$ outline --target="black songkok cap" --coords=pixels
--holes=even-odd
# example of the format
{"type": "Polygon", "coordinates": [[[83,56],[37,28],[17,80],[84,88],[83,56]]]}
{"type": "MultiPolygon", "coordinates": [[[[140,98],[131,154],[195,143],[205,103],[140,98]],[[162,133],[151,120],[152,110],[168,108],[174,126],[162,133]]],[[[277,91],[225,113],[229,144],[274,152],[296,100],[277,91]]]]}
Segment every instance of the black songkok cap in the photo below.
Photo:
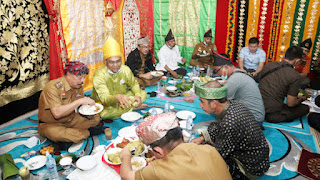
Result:
{"type": "Polygon", "coordinates": [[[308,49],[309,51],[311,49],[312,45],[312,40],[309,38],[305,40],[300,44],[300,47],[303,47],[308,49]]]}
{"type": "Polygon", "coordinates": [[[211,37],[212,39],[212,30],[210,28],[204,35],[204,37],[211,37]]]}
{"type": "Polygon", "coordinates": [[[165,38],[165,41],[168,41],[174,39],[174,37],[172,33],[171,29],[170,29],[165,38]]]}
{"type": "Polygon", "coordinates": [[[231,65],[233,64],[229,58],[229,56],[223,53],[220,54],[213,52],[213,55],[212,55],[214,59],[213,66],[220,66],[227,65],[231,65]]]}

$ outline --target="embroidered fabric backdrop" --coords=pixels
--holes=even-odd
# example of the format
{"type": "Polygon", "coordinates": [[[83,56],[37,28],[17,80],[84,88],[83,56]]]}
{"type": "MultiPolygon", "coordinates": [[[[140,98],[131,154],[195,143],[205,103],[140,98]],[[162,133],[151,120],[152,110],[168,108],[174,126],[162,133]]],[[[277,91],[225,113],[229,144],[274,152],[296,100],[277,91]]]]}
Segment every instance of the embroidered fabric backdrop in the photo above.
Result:
{"type": "MultiPolygon", "coordinates": [[[[150,44],[150,50],[153,55],[154,51],[154,19],[153,10],[154,12],[153,0],[137,0],[136,2],[139,9],[140,19],[140,29],[141,37],[146,37],[147,35],[150,41],[149,46],[150,44]]],[[[154,55],[153,57],[153,62],[154,60],[154,55]]]]}
{"type": "Polygon", "coordinates": [[[161,47],[165,44],[165,37],[169,29],[171,28],[176,40],[176,44],[179,45],[179,49],[182,57],[186,58],[189,61],[191,58],[194,47],[196,44],[203,41],[203,36],[206,31],[211,28],[213,32],[215,32],[216,10],[216,0],[154,0],[154,39],[155,56],[157,60],[157,53],[161,47]]]}
{"type": "Polygon", "coordinates": [[[246,46],[250,37],[258,37],[260,41],[260,45],[267,54],[267,61],[278,61],[285,56],[284,55],[287,48],[293,45],[297,45],[304,40],[308,38],[312,39],[313,45],[309,56],[311,56],[314,63],[319,56],[320,46],[320,34],[319,23],[320,7],[320,0],[248,0],[229,0],[225,1],[219,1],[217,4],[217,24],[216,37],[215,39],[219,52],[224,52],[230,55],[235,61],[242,47],[246,46]]]}
{"type": "Polygon", "coordinates": [[[0,69],[0,107],[10,102],[22,99],[28,97],[41,90],[49,80],[49,53],[48,51],[49,37],[45,21],[46,15],[41,8],[42,2],[41,0],[26,0],[20,1],[6,0],[2,0],[0,6],[0,69]]]}

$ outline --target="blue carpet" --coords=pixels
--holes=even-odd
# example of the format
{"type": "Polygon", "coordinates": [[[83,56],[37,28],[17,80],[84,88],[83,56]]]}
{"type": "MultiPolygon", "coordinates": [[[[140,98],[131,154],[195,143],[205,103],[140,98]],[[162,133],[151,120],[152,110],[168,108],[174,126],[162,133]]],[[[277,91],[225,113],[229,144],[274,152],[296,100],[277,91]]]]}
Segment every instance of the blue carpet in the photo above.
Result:
{"type": "MultiPolygon", "coordinates": [[[[296,119],[294,122],[275,124],[264,122],[264,133],[268,141],[270,148],[270,158],[271,166],[268,172],[258,179],[288,179],[305,178],[296,172],[297,165],[302,147],[318,153],[314,137],[310,133],[310,128],[307,121],[307,117],[303,117],[302,119],[296,119]]],[[[48,140],[41,144],[29,149],[25,146],[23,144],[28,138],[34,135],[37,135],[37,115],[35,115],[1,129],[0,134],[0,154],[10,153],[17,164],[18,167],[22,167],[26,159],[20,157],[21,154],[31,150],[39,151],[42,147],[53,143],[48,140]]],[[[200,102],[198,97],[194,97],[195,103],[190,103],[183,101],[170,101],[170,104],[174,106],[176,111],[185,110],[189,110],[196,113],[195,124],[207,121],[211,121],[215,118],[205,113],[200,106],[200,102]]],[[[111,141],[105,139],[104,133],[97,136],[90,137],[85,141],[80,149],[85,151],[85,154],[90,154],[95,147],[101,144],[108,145],[111,141]]],[[[112,123],[103,125],[108,126],[112,129],[112,134],[113,138],[117,137],[119,129],[127,126],[131,126],[133,123],[117,119],[112,123]]],[[[145,103],[149,105],[164,106],[166,97],[149,97],[149,94],[145,103]]],[[[31,172],[36,175],[47,168],[44,167],[31,172]]],[[[146,88],[147,92],[155,91],[156,86],[146,88]]],[[[140,111],[136,111],[143,115],[144,113],[140,111]]],[[[85,93],[90,95],[91,91],[85,93]]],[[[172,100],[181,99],[181,97],[172,100]]],[[[62,151],[63,154],[66,151],[62,151]]],[[[61,173],[61,167],[59,172],[61,173]]]]}

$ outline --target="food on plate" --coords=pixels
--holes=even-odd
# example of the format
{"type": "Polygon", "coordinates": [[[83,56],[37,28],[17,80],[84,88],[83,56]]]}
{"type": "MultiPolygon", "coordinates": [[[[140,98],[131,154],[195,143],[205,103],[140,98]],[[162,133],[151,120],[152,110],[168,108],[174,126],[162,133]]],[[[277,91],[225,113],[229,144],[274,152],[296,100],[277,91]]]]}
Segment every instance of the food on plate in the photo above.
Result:
{"type": "Polygon", "coordinates": [[[176,97],[182,95],[180,93],[176,92],[168,92],[167,95],[171,97],[176,97]]]}
{"type": "Polygon", "coordinates": [[[310,98],[311,96],[312,95],[308,94],[309,93],[305,90],[300,89],[298,94],[298,98],[300,96],[305,96],[306,98],[310,98]]]}
{"type": "Polygon", "coordinates": [[[122,142],[116,145],[116,147],[123,148],[131,141],[127,140],[129,139],[123,138],[122,142]]]}
{"type": "Polygon", "coordinates": [[[141,160],[137,159],[132,159],[131,162],[133,172],[134,171],[138,170],[142,168],[144,164],[141,160]]]}
{"type": "Polygon", "coordinates": [[[141,140],[139,140],[130,142],[127,144],[127,148],[131,151],[133,151],[134,155],[138,155],[142,153],[145,149],[145,147],[143,143],[142,144],[141,140]]]}
{"type": "Polygon", "coordinates": [[[121,160],[119,155],[120,153],[120,151],[116,151],[118,152],[112,154],[108,154],[108,160],[113,163],[116,164],[121,163],[121,160]]]}
{"type": "Polygon", "coordinates": [[[47,150],[50,154],[54,153],[54,147],[50,146],[46,146],[48,147],[43,147],[40,151],[41,154],[43,155],[47,154],[46,153],[47,150]]]}
{"type": "Polygon", "coordinates": [[[190,98],[184,100],[189,103],[193,103],[194,101],[194,99],[190,98]]]}
{"type": "Polygon", "coordinates": [[[94,105],[92,106],[86,105],[88,106],[83,106],[83,112],[89,114],[93,114],[99,112],[100,108],[98,105],[94,105]]]}
{"type": "Polygon", "coordinates": [[[211,81],[211,78],[209,77],[200,77],[200,79],[202,82],[206,82],[211,81]]]}
{"type": "Polygon", "coordinates": [[[204,49],[203,51],[198,54],[200,55],[207,55],[207,53],[204,49]]]}
{"type": "Polygon", "coordinates": [[[179,90],[185,92],[183,91],[187,91],[190,90],[193,86],[193,84],[191,83],[177,83],[176,86],[179,90]]]}
{"type": "Polygon", "coordinates": [[[187,97],[191,96],[190,93],[185,92],[184,91],[183,96],[187,97]]]}
{"type": "Polygon", "coordinates": [[[148,151],[145,155],[146,158],[152,158],[154,155],[153,151],[150,149],[148,149],[148,151]]]}

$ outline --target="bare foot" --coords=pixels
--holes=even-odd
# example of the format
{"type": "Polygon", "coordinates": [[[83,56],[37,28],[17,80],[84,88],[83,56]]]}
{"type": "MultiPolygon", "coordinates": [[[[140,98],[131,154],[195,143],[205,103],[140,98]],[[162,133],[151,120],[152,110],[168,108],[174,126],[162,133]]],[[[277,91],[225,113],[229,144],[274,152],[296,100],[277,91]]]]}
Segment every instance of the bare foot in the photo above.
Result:
{"type": "Polygon", "coordinates": [[[136,106],[134,110],[138,110],[147,108],[149,106],[146,104],[141,104],[141,105],[137,107],[136,106]]]}

